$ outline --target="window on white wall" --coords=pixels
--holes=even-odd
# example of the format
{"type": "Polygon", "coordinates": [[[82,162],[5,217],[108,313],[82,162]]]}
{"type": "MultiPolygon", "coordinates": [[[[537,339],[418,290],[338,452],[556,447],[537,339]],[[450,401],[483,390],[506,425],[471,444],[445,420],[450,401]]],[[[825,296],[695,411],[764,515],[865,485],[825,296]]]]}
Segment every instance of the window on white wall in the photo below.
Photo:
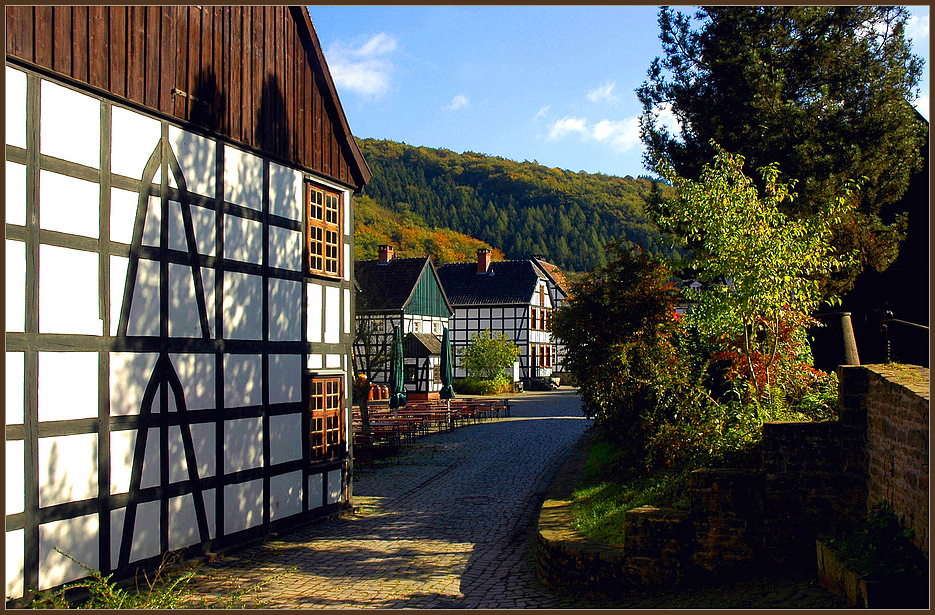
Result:
{"type": "Polygon", "coordinates": [[[307,182],[305,193],[307,230],[308,272],[333,277],[340,277],[342,272],[341,254],[342,254],[340,221],[341,199],[339,194],[326,190],[307,182]]]}

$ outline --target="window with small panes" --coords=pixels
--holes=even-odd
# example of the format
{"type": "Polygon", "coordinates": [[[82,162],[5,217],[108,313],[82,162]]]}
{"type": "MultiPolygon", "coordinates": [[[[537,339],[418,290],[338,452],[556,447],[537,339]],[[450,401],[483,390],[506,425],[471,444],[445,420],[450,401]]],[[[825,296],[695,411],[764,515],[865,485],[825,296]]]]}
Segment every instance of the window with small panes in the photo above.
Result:
{"type": "Polygon", "coordinates": [[[341,197],[338,193],[329,191],[306,181],[305,187],[308,269],[310,273],[325,275],[331,277],[338,277],[342,276],[341,259],[341,197]]]}
{"type": "Polygon", "coordinates": [[[343,377],[312,377],[309,382],[309,418],[310,458],[314,461],[325,461],[339,459],[345,455],[345,441],[343,425],[344,406],[343,377]]]}

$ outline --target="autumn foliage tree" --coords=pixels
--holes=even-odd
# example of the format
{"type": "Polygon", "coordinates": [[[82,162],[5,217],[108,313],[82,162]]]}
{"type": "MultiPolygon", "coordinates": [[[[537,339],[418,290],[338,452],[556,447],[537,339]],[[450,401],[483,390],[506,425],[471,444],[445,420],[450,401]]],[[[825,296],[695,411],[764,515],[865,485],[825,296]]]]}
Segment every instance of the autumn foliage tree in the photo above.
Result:
{"type": "Polygon", "coordinates": [[[769,412],[777,379],[777,370],[791,354],[801,353],[806,342],[805,333],[812,314],[822,301],[821,281],[845,265],[849,255],[835,256],[831,245],[832,229],[852,209],[857,185],[847,181],[838,195],[807,219],[794,218],[782,213],[782,205],[795,199],[794,182],[779,182],[779,166],[772,164],[760,169],[761,190],[744,171],[744,157],[729,153],[713,142],[714,160],[704,166],[698,182],[681,177],[667,164],[660,167],[677,192],[677,199],[661,205],[656,217],[661,226],[694,247],[694,267],[700,280],[709,284],[709,288],[696,294],[697,303],[687,318],[702,334],[736,350],[744,363],[744,374],[751,381],[756,397],[769,412]]]}

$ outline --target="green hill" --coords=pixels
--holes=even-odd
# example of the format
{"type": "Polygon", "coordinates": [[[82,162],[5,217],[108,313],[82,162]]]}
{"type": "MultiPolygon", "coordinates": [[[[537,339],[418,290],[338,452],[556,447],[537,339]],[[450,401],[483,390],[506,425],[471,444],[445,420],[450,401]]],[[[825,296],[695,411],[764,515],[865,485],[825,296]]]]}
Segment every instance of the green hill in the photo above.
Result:
{"type": "MultiPolygon", "coordinates": [[[[418,214],[407,211],[397,213],[379,205],[366,195],[362,195],[355,200],[355,216],[354,229],[356,260],[371,260],[378,257],[378,247],[385,244],[392,245],[396,256],[402,258],[422,257],[428,254],[434,255],[438,264],[475,260],[477,250],[481,248],[492,248],[489,244],[449,229],[430,228],[418,214]]],[[[503,253],[494,247],[493,260],[503,260],[503,253]]]]}
{"type": "MultiPolygon", "coordinates": [[[[537,254],[571,272],[587,271],[606,259],[604,247],[611,240],[626,240],[655,252],[666,252],[670,249],[644,211],[645,200],[653,188],[653,181],[646,177],[619,177],[549,168],[533,162],[520,162],[468,152],[460,154],[448,150],[417,147],[387,140],[359,139],[359,145],[374,175],[363,192],[375,203],[424,228],[451,229],[478,239],[500,249],[508,259],[521,259],[537,254]]],[[[357,242],[369,245],[367,236],[359,236],[357,242]]]]}

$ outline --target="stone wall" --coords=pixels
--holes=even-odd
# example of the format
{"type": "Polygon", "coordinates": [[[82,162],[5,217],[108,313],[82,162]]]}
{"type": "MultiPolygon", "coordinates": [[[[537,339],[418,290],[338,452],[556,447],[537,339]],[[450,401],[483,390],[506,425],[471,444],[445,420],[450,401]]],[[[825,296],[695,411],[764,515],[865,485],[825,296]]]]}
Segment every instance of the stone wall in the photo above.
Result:
{"type": "Polygon", "coordinates": [[[927,558],[929,551],[929,369],[913,366],[872,365],[860,367],[842,367],[839,372],[846,395],[841,396],[842,412],[865,416],[866,424],[867,455],[866,506],[868,510],[882,501],[887,501],[906,526],[913,530],[915,543],[927,558]]]}
{"type": "Polygon", "coordinates": [[[691,473],[690,511],[644,507],[626,512],[624,547],[604,548],[574,535],[569,501],[548,500],[540,516],[537,558],[539,575],[548,585],[588,589],[601,593],[618,593],[651,586],[672,586],[726,573],[739,574],[755,571],[764,566],[815,566],[815,535],[835,522],[863,518],[871,507],[884,498],[915,532],[916,544],[928,558],[928,369],[866,366],[838,368],[840,421],[825,423],[770,422],[763,426],[763,454],[761,470],[703,469],[691,473]]]}

